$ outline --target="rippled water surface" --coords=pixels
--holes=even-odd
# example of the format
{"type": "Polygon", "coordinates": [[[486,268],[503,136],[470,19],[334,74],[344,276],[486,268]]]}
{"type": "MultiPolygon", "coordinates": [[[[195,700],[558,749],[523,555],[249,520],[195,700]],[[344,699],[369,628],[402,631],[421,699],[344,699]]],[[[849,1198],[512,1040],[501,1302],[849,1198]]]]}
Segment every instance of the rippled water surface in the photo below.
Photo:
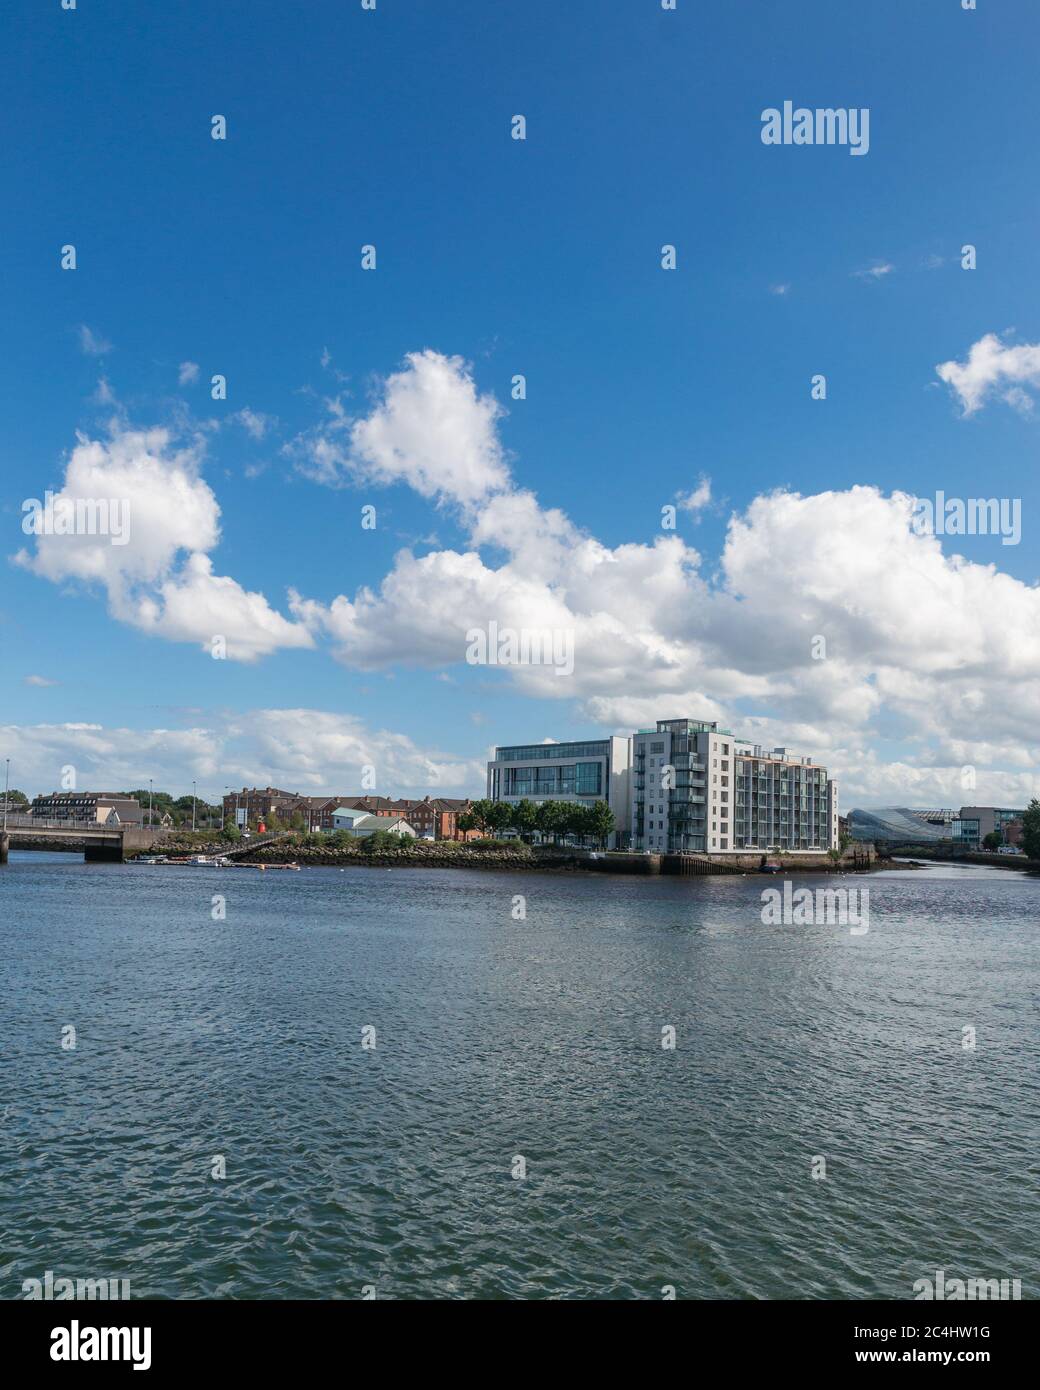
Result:
{"type": "Polygon", "coordinates": [[[371,1284],[381,1297],[658,1298],[669,1283],[680,1297],[909,1298],[914,1280],[934,1273],[1020,1278],[1026,1299],[1038,1290],[1038,1031],[1040,881],[1012,871],[937,867],[828,882],[870,889],[870,931],[858,938],[839,926],[763,926],[760,876],[687,880],[438,870],[316,869],[290,873],[85,864],[70,857],[22,854],[0,871],[0,1297],[20,1298],[23,1279],[43,1276],[129,1278],[133,1297],[358,1297],[371,1284]],[[226,896],[226,920],[212,920],[212,895],[226,896]],[[826,1181],[811,1179],[813,1157],[826,1158],[826,1181]],[[526,896],[526,921],[511,916],[515,894],[526,896]],[[61,1049],[66,1024],[76,1027],[76,1050],[61,1049]],[[226,1180],[211,1178],[215,1155],[225,1156],[226,1180]],[[360,1046],[365,1026],[377,1029],[374,1051],[360,1046]],[[675,1050],[660,1045],[665,1026],[677,1029],[675,1050]],[[976,1051],[962,1047],[963,1028],[976,1029],[976,1051]],[[526,1159],[527,1178],[512,1176],[516,1156],[526,1159]]]}

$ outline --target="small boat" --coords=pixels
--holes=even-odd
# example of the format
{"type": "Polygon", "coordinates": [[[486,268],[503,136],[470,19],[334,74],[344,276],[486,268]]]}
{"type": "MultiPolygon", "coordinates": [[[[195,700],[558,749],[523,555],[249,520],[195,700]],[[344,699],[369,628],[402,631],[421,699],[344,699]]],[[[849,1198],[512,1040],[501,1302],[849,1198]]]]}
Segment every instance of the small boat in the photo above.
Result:
{"type": "Polygon", "coordinates": [[[782,873],[782,865],[772,862],[768,862],[761,864],[760,872],[770,874],[782,873]]]}

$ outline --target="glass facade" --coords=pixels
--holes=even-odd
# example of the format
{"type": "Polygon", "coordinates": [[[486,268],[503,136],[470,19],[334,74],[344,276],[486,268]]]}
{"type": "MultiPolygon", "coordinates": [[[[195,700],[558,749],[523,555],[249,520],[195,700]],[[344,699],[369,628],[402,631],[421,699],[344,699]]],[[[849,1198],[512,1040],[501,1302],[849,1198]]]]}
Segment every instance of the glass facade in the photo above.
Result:
{"type": "Polygon", "coordinates": [[[496,761],[542,761],[549,759],[606,758],[609,754],[610,745],[606,740],[600,741],[501,747],[496,750],[496,761]]]}
{"type": "Polygon", "coordinates": [[[603,762],[581,762],[558,766],[548,765],[503,768],[499,795],[506,798],[555,799],[576,796],[600,797],[603,793],[603,762]]]}

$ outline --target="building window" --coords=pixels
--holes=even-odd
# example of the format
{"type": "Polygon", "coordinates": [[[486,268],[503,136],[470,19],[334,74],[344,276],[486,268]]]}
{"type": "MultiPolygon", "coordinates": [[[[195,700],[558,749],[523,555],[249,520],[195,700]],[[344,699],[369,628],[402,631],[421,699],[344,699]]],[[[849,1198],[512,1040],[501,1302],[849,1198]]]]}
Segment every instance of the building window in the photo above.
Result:
{"type": "Polygon", "coordinates": [[[601,796],[602,787],[601,770],[603,765],[599,762],[577,763],[574,791],[580,796],[601,796]]]}

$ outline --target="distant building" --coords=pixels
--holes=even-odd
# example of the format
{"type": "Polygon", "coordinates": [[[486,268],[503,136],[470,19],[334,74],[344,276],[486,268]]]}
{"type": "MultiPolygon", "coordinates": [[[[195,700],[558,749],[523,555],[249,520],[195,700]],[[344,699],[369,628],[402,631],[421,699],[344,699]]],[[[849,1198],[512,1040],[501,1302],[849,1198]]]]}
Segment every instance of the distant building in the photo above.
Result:
{"type": "Polygon", "coordinates": [[[1024,809],[1001,808],[989,806],[966,806],[960,808],[957,840],[965,846],[976,849],[981,847],[987,835],[994,832],[1000,835],[1002,844],[1018,844],[1021,839],[1022,819],[1024,815],[1024,809]]]}
{"type": "Polygon", "coordinates": [[[326,795],[298,797],[293,805],[289,818],[296,814],[301,815],[309,832],[332,830],[331,815],[344,798],[326,795]]]}
{"type": "Polygon", "coordinates": [[[349,807],[362,810],[372,815],[383,817],[390,817],[395,815],[394,804],[389,798],[370,795],[340,798],[340,804],[349,807]]]}
{"type": "Polygon", "coordinates": [[[381,831],[413,838],[418,838],[417,829],[401,816],[384,816],[367,813],[354,808],[342,806],[335,809],[332,818],[334,830],[346,830],[356,836],[365,836],[381,831]]]}
{"type": "Polygon", "coordinates": [[[710,854],[755,851],[818,852],[838,847],[838,788],[825,769],[808,757],[789,755],[784,747],[768,750],[721,728],[714,721],[676,719],[658,721],[655,730],[641,730],[632,738],[632,846],[658,853],[699,852],[710,854]]]}
{"type": "Polygon", "coordinates": [[[956,821],[951,812],[947,813],[923,811],[905,807],[886,807],[867,810],[856,808],[849,812],[849,834],[854,841],[863,841],[923,844],[955,839],[956,821]]]}
{"type": "Polygon", "coordinates": [[[276,788],[268,787],[263,789],[243,788],[239,791],[225,795],[223,799],[223,818],[225,822],[229,820],[241,826],[252,824],[260,820],[269,821],[276,816],[280,819],[288,820],[292,813],[291,808],[302,799],[295,793],[286,792],[276,788]]]}
{"type": "Polygon", "coordinates": [[[902,808],[907,816],[915,820],[938,829],[942,832],[942,838],[952,839],[952,826],[956,817],[952,809],[926,809],[902,808]]]}
{"type": "Polygon", "coordinates": [[[464,832],[458,829],[457,821],[459,816],[471,810],[472,802],[466,799],[434,798],[427,796],[420,800],[403,798],[392,802],[393,812],[404,816],[416,829],[420,837],[438,840],[461,840],[480,836],[479,830],[464,832]]]}
{"type": "Polygon", "coordinates": [[[421,835],[438,839],[463,839],[456,825],[457,816],[472,806],[470,800],[426,797],[422,800],[390,798],[373,794],[352,795],[334,794],[302,795],[272,787],[262,788],[244,788],[223,797],[223,818],[242,825],[277,819],[287,825],[300,816],[307,831],[329,833],[334,829],[333,818],[339,808],[349,808],[383,818],[403,817],[410,820],[421,835]]]}
{"type": "Polygon", "coordinates": [[[100,825],[117,824],[142,825],[142,809],[137,799],[116,793],[77,792],[56,793],[34,797],[29,813],[35,818],[64,821],[89,821],[100,825]]]}
{"type": "Polygon", "coordinates": [[[610,839],[611,847],[619,847],[628,843],[631,816],[630,797],[631,740],[618,735],[601,739],[567,742],[500,746],[487,766],[487,794],[489,799],[514,804],[524,799],[537,803],[550,800],[586,804],[604,800],[614,813],[616,829],[610,839]]]}
{"type": "Polygon", "coordinates": [[[334,831],[344,830],[353,831],[355,825],[362,821],[370,818],[368,812],[356,808],[340,805],[332,812],[330,828],[334,831]]]}

